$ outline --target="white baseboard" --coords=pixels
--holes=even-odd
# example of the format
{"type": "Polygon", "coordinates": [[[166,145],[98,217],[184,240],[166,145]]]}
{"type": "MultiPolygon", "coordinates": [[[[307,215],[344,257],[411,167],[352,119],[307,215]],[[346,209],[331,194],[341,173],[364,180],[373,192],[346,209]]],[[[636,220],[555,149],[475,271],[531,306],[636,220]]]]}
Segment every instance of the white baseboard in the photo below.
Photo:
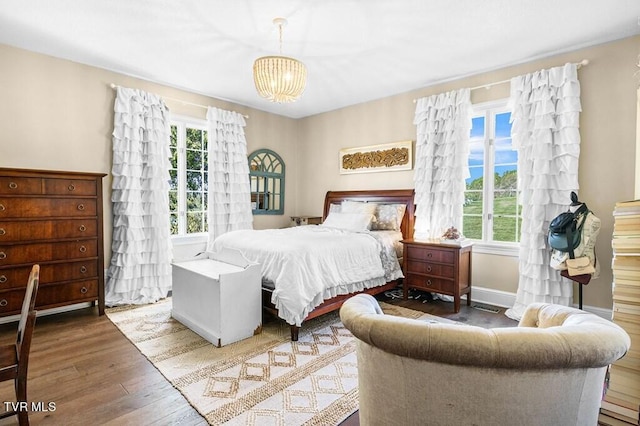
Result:
{"type": "MultiPolygon", "coordinates": [[[[515,304],[516,294],[482,287],[472,286],[472,302],[484,303],[495,306],[507,308],[511,308],[515,304]]],[[[607,320],[611,320],[612,316],[612,310],[604,308],[583,305],[583,310],[593,313],[607,320]]],[[[578,308],[578,304],[574,304],[573,307],[578,308]]],[[[462,297],[466,299],[466,294],[462,297]]]]}

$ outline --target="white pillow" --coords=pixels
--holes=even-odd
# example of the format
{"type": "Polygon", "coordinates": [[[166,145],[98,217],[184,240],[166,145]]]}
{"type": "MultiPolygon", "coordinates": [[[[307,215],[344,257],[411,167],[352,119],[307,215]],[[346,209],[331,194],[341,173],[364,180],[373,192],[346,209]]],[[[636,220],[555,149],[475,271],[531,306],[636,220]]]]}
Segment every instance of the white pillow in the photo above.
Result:
{"type": "Polygon", "coordinates": [[[377,208],[377,203],[370,203],[355,201],[348,200],[344,200],[341,204],[341,213],[362,213],[374,216],[377,208]]]}
{"type": "Polygon", "coordinates": [[[331,212],[325,220],[322,225],[329,227],[356,232],[363,232],[369,230],[374,215],[363,213],[353,213],[331,212]]]}

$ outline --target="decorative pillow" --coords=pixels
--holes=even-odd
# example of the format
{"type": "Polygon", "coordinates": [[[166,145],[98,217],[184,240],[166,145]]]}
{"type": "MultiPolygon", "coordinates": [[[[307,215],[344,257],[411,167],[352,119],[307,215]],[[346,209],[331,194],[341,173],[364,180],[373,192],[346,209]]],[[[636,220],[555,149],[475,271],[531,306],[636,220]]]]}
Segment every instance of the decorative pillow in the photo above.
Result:
{"type": "Polygon", "coordinates": [[[348,213],[330,212],[328,216],[325,220],[322,225],[323,226],[352,231],[357,232],[363,232],[369,230],[370,228],[373,215],[364,213],[348,213]]]}
{"type": "Polygon", "coordinates": [[[369,203],[356,201],[344,200],[341,204],[341,213],[363,213],[371,215],[375,215],[377,204],[373,203],[369,203]]]}
{"type": "Polygon", "coordinates": [[[406,204],[377,204],[377,208],[375,214],[376,219],[372,224],[371,230],[393,230],[395,231],[400,230],[400,226],[406,209],[406,204]]]}
{"type": "Polygon", "coordinates": [[[328,214],[329,213],[336,212],[340,213],[341,211],[341,204],[337,203],[331,203],[330,206],[328,214]]]}

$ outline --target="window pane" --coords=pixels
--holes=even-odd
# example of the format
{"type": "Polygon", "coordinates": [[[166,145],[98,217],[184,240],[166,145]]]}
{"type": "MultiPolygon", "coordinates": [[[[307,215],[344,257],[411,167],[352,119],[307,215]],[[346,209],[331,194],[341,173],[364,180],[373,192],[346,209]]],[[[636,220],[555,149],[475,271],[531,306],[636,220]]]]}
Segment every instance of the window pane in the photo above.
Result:
{"type": "Polygon", "coordinates": [[[493,223],[493,237],[494,241],[509,242],[515,242],[517,241],[516,237],[518,229],[516,227],[517,222],[515,217],[503,217],[495,216],[493,223]]]}
{"type": "Polygon", "coordinates": [[[470,137],[473,138],[484,138],[485,130],[485,120],[484,116],[480,116],[472,118],[472,125],[470,137]]]}
{"type": "Polygon", "coordinates": [[[515,197],[517,194],[517,170],[515,170],[515,166],[496,168],[496,172],[494,175],[494,187],[496,191],[500,191],[501,194],[496,193],[496,197],[507,195],[505,196],[515,197]],[[512,169],[510,170],[502,171],[506,169],[512,169]]]}
{"type": "Polygon", "coordinates": [[[495,141],[495,162],[497,165],[506,163],[517,164],[517,151],[512,149],[512,141],[509,137],[508,139],[499,139],[495,141]]]}
{"type": "Polygon", "coordinates": [[[196,211],[203,211],[203,194],[199,192],[187,192],[187,212],[196,211]]]}
{"type": "Polygon", "coordinates": [[[203,221],[203,213],[199,212],[188,212],[186,216],[187,216],[187,233],[191,233],[204,232],[203,221]]]}
{"type": "Polygon", "coordinates": [[[468,162],[469,166],[484,165],[484,140],[480,139],[470,140],[469,151],[470,149],[469,156],[469,160],[468,162]]]}
{"type": "Polygon", "coordinates": [[[511,137],[511,123],[509,122],[511,114],[509,111],[504,113],[496,114],[495,117],[495,138],[511,137]]]}
{"type": "Polygon", "coordinates": [[[170,191],[169,194],[169,210],[172,212],[177,212],[178,210],[178,196],[177,191],[170,191]]]}
{"type": "Polygon", "coordinates": [[[169,171],[170,175],[170,190],[174,190],[174,191],[178,189],[178,174],[177,170],[171,170],[169,171]]]}
{"type": "Polygon", "coordinates": [[[177,149],[171,148],[170,147],[171,158],[170,160],[172,169],[177,169],[178,167],[178,154],[177,149]]]}
{"type": "Polygon", "coordinates": [[[186,161],[186,166],[187,170],[203,170],[202,155],[202,151],[187,150],[186,153],[187,154],[186,161]]]}
{"type": "Polygon", "coordinates": [[[186,130],[186,149],[192,149],[203,150],[203,134],[202,136],[203,131],[198,129],[188,128],[186,130]]]}
{"type": "Polygon", "coordinates": [[[170,231],[171,235],[177,235],[179,231],[178,230],[178,215],[176,214],[170,214],[170,231]]]}
{"type": "Polygon", "coordinates": [[[171,126],[170,143],[170,147],[175,148],[173,147],[177,147],[177,126],[173,125],[171,126]]]}
{"type": "Polygon", "coordinates": [[[518,208],[517,197],[515,191],[506,191],[496,190],[494,193],[494,201],[493,208],[495,216],[506,215],[516,215],[518,212],[518,208]]]}
{"type": "Polygon", "coordinates": [[[462,233],[464,237],[474,239],[482,239],[482,216],[464,216],[463,221],[463,226],[462,233]]]}
{"type": "Polygon", "coordinates": [[[203,173],[199,171],[187,171],[186,176],[187,174],[187,191],[200,191],[203,187],[203,173]]]}

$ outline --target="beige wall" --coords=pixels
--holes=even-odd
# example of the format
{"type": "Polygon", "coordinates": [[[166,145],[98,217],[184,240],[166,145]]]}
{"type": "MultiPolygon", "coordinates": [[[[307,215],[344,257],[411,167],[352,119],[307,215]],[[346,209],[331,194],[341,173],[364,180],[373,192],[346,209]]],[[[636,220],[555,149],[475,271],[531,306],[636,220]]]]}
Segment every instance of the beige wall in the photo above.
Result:
{"type": "MultiPolygon", "coordinates": [[[[105,250],[107,261],[110,257],[111,225],[111,206],[110,202],[111,134],[113,127],[113,108],[115,93],[110,84],[141,89],[163,96],[201,105],[210,105],[249,115],[245,129],[249,152],[259,148],[271,148],[278,152],[286,163],[286,194],[294,194],[298,180],[298,163],[296,159],[298,147],[298,124],[296,120],[203,96],[65,60],[30,52],[0,44],[0,167],[100,172],[110,174],[104,179],[105,211],[105,250]]],[[[296,213],[295,197],[289,195],[286,199],[284,216],[254,216],[255,228],[279,227],[289,225],[289,216],[296,213]]],[[[167,104],[173,113],[205,119],[206,109],[187,105],[181,102],[166,100],[167,104]]]]}
{"type": "MultiPolygon", "coordinates": [[[[596,250],[602,269],[601,277],[584,288],[584,304],[611,309],[611,260],[612,212],[615,201],[633,198],[635,175],[636,92],[638,80],[633,74],[637,72],[636,62],[640,49],[640,37],[635,37],[555,56],[454,81],[306,118],[301,120],[300,137],[303,148],[300,153],[302,185],[298,187],[299,206],[303,213],[320,214],[325,191],[383,188],[413,188],[413,171],[340,175],[338,167],[338,153],[341,148],[370,145],[417,138],[413,122],[414,99],[456,89],[475,86],[504,80],[534,71],[588,59],[589,65],[578,70],[582,93],[580,183],[579,195],[603,222],[596,250]]],[[[482,254],[474,256],[473,285],[513,293],[517,291],[518,273],[517,258],[482,254]]],[[[473,90],[472,101],[476,103],[509,97],[509,84],[504,84],[487,89],[473,90]]]]}
{"type": "MultiPolygon", "coordinates": [[[[413,171],[345,175],[339,175],[338,152],[342,148],[416,139],[413,122],[414,99],[455,89],[490,83],[537,70],[589,58],[590,64],[579,71],[582,90],[580,185],[580,196],[603,222],[596,250],[602,269],[601,277],[585,288],[585,305],[611,308],[611,238],[613,223],[611,215],[615,201],[634,198],[634,185],[637,77],[635,62],[640,49],[640,37],[634,37],[430,87],[298,120],[294,120],[96,68],[0,45],[0,167],[12,167],[101,172],[110,173],[114,91],[109,87],[109,83],[136,88],[198,104],[217,106],[249,115],[246,130],[249,151],[261,148],[272,148],[282,156],[286,164],[286,197],[285,214],[281,216],[255,216],[255,228],[279,227],[287,225],[291,215],[320,215],[325,192],[329,190],[413,188],[413,171]]],[[[477,254],[474,258],[474,285],[515,294],[517,287],[517,258],[477,254]]],[[[472,102],[479,102],[508,97],[508,84],[472,92],[472,102]]],[[[173,113],[203,118],[206,110],[171,101],[166,101],[173,113]]],[[[105,201],[106,254],[110,254],[111,203],[105,201]]],[[[110,180],[105,178],[105,196],[108,201],[110,180]]]]}

